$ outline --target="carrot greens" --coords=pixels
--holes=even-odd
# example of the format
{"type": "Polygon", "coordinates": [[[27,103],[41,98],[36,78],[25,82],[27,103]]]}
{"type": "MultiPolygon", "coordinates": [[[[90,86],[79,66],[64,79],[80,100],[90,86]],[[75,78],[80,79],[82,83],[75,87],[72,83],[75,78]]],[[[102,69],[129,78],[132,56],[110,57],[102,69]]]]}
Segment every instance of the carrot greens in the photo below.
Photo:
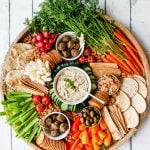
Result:
{"type": "Polygon", "coordinates": [[[103,12],[100,8],[99,4],[99,0],[45,0],[44,2],[40,4],[41,9],[40,11],[36,13],[35,17],[31,20],[27,19],[26,23],[30,28],[32,32],[42,31],[47,30],[51,32],[63,32],[72,30],[73,31],[78,35],[82,33],[84,34],[87,45],[93,49],[100,51],[102,54],[106,54],[107,50],[109,50],[121,57],[123,57],[121,49],[119,48],[117,44],[116,45],[117,40],[114,35],[114,26],[112,22],[109,22],[104,19],[103,19],[98,16],[98,12],[102,13],[103,12]]]}

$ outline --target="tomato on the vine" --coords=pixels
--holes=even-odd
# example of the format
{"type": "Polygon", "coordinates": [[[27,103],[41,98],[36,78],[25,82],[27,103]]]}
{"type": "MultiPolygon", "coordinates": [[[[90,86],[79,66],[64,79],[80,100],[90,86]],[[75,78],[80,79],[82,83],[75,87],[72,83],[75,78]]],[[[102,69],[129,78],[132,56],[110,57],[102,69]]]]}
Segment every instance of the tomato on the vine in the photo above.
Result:
{"type": "Polygon", "coordinates": [[[93,63],[97,61],[97,58],[93,55],[92,55],[88,57],[88,63],[93,63]]]}
{"type": "Polygon", "coordinates": [[[39,112],[43,112],[46,108],[46,106],[40,103],[36,105],[36,110],[39,112]]]}
{"type": "Polygon", "coordinates": [[[38,95],[34,95],[36,96],[33,96],[32,101],[33,103],[38,104],[42,102],[42,97],[38,95]]]}
{"type": "Polygon", "coordinates": [[[83,55],[79,57],[78,61],[81,63],[85,63],[86,60],[85,55],[84,57],[83,55]]]}
{"type": "Polygon", "coordinates": [[[51,104],[51,100],[49,96],[44,96],[42,99],[42,104],[47,105],[51,104]]]}
{"type": "Polygon", "coordinates": [[[92,50],[89,48],[85,48],[84,53],[85,56],[90,56],[92,54],[92,50]]]}

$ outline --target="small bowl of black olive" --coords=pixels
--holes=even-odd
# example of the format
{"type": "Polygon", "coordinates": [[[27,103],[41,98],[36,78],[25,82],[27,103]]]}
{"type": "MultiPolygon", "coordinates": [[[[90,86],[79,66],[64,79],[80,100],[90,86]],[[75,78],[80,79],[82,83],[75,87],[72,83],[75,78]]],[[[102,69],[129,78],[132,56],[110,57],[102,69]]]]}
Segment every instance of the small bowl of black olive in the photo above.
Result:
{"type": "Polygon", "coordinates": [[[69,134],[70,128],[70,122],[67,116],[64,114],[60,112],[53,112],[49,114],[45,117],[44,121],[44,125],[42,127],[44,131],[44,132],[48,138],[55,140],[60,140],[64,138],[69,134]]]}
{"type": "Polygon", "coordinates": [[[100,121],[101,117],[101,114],[99,108],[98,108],[94,106],[88,106],[84,108],[83,108],[81,112],[81,116],[80,119],[83,124],[90,127],[93,126],[97,125],[100,121]]]}
{"type": "Polygon", "coordinates": [[[71,61],[78,59],[82,54],[84,50],[85,41],[82,32],[80,36],[76,36],[76,34],[74,32],[70,31],[67,32],[65,32],[60,35],[59,36],[56,41],[56,49],[62,57],[64,60],[71,61]]]}

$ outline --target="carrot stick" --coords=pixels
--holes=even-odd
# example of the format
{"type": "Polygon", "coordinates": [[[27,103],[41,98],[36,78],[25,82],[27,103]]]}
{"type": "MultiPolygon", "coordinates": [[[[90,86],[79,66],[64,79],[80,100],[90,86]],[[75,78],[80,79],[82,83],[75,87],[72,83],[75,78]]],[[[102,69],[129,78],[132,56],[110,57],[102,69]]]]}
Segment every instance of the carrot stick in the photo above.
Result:
{"type": "Polygon", "coordinates": [[[125,45],[130,46],[136,53],[136,50],[133,46],[125,36],[120,30],[116,29],[115,28],[114,34],[117,38],[123,42],[124,42],[125,45]]]}
{"type": "Polygon", "coordinates": [[[124,56],[125,56],[127,60],[131,61],[132,63],[135,67],[137,71],[141,74],[142,74],[140,67],[134,63],[136,62],[133,61],[133,59],[129,53],[128,52],[124,52],[124,56]]]}
{"type": "MultiPolygon", "coordinates": [[[[113,63],[116,63],[120,68],[122,72],[124,72],[124,68],[118,61],[114,59],[109,55],[108,57],[108,55],[106,56],[107,60],[108,60],[113,63]]],[[[129,73],[128,72],[128,74],[129,74],[129,73]]]]}
{"type": "Polygon", "coordinates": [[[134,72],[135,74],[140,75],[140,74],[137,70],[133,64],[133,63],[128,60],[126,60],[126,62],[134,72]]]}
{"type": "Polygon", "coordinates": [[[127,51],[124,45],[120,44],[118,44],[118,46],[122,51],[123,49],[123,52],[127,51]]]}
{"type": "Polygon", "coordinates": [[[102,62],[108,63],[112,62],[111,61],[105,57],[101,59],[104,61],[102,62]]]}
{"type": "Polygon", "coordinates": [[[142,64],[138,58],[134,53],[132,49],[128,46],[126,46],[127,49],[129,54],[131,55],[134,60],[139,66],[144,73],[144,68],[142,64]]]}
{"type": "Polygon", "coordinates": [[[122,60],[120,60],[118,56],[112,53],[109,54],[113,57],[111,58],[113,58],[119,62],[119,64],[121,64],[125,70],[126,70],[131,73],[132,73],[132,71],[128,65],[122,60]]]}

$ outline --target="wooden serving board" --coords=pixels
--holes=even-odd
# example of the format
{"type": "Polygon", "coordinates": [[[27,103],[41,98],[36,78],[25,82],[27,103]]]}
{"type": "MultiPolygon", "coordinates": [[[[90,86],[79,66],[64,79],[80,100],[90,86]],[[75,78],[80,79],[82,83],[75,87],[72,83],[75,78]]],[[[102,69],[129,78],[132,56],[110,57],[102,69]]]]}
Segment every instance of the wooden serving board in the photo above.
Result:
{"type": "MultiPolygon", "coordinates": [[[[142,63],[144,67],[145,73],[144,71],[144,76],[146,80],[148,90],[148,94],[146,99],[147,103],[147,110],[141,115],[140,116],[140,126],[139,124],[138,128],[134,128],[129,131],[124,138],[114,143],[113,144],[113,145],[109,147],[109,150],[115,150],[123,144],[134,135],[137,131],[137,130],[144,121],[144,120],[148,114],[148,113],[150,109],[150,68],[148,62],[148,61],[142,48],[136,39],[127,28],[126,28],[121,24],[120,23],[115,21],[114,23],[116,27],[117,27],[122,31],[135,47],[137,50],[141,59],[142,63]]],[[[28,32],[29,28],[25,28],[16,38],[13,43],[15,43],[19,42],[22,37],[28,32]]],[[[34,143],[32,143],[30,144],[34,149],[39,150],[43,150],[34,143]]],[[[110,21],[114,21],[111,17],[107,16],[101,16],[103,17],[110,21]]],[[[7,55],[6,56],[7,58],[7,55]]]]}

